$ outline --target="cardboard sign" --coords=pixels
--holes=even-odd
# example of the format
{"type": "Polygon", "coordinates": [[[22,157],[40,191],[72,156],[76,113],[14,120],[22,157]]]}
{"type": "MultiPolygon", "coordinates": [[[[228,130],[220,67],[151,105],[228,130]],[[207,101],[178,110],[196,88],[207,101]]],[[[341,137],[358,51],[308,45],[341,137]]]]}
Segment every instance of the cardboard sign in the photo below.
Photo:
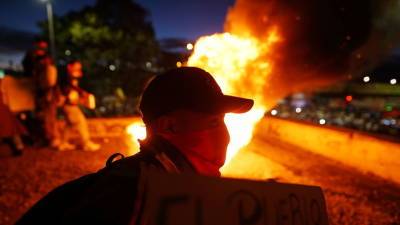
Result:
{"type": "Polygon", "coordinates": [[[328,223],[324,197],[321,188],[312,186],[242,180],[206,177],[188,174],[183,175],[149,172],[142,177],[141,185],[144,191],[141,198],[143,202],[136,224],[160,225],[327,225],[328,223]]]}

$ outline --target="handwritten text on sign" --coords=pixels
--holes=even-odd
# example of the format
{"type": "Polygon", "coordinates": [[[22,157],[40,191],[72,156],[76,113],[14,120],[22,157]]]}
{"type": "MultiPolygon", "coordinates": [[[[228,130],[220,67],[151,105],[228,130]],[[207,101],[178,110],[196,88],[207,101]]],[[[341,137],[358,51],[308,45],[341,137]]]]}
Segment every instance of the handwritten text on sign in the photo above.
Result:
{"type": "Polygon", "coordinates": [[[150,225],[275,225],[327,225],[328,221],[326,211],[325,202],[322,191],[319,187],[288,184],[229,179],[214,178],[190,175],[180,175],[150,172],[143,176],[142,184],[145,189],[143,197],[144,202],[143,209],[144,215],[139,217],[150,225]]]}

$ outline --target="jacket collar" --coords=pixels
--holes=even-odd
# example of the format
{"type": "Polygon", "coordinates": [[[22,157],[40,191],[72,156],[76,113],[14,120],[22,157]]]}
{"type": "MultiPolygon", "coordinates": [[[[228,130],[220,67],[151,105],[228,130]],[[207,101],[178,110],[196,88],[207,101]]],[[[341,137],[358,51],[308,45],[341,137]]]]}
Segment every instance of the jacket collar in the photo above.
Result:
{"type": "Polygon", "coordinates": [[[189,161],[176,147],[160,136],[156,135],[141,143],[140,144],[140,151],[152,151],[157,159],[164,167],[168,172],[189,173],[197,173],[194,167],[189,161]]]}

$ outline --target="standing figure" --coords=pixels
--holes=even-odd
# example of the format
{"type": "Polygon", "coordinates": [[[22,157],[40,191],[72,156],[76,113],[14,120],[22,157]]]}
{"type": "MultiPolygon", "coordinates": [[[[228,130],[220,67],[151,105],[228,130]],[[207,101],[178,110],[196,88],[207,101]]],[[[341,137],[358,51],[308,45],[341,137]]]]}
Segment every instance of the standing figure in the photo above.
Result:
{"type": "Polygon", "coordinates": [[[0,77],[0,139],[9,145],[11,149],[14,156],[19,156],[23,154],[24,145],[20,136],[26,133],[26,131],[20,122],[16,118],[10,110],[7,104],[6,105],[7,101],[4,97],[3,92],[2,80],[0,77]]]}
{"type": "Polygon", "coordinates": [[[81,105],[90,109],[95,109],[95,98],[93,94],[91,94],[79,87],[79,79],[83,76],[82,69],[82,64],[78,61],[73,61],[67,65],[67,72],[68,80],[66,85],[62,89],[63,94],[65,98],[65,101],[62,109],[66,119],[67,127],[64,133],[64,142],[68,144],[69,135],[73,130],[77,130],[79,137],[83,150],[88,151],[96,151],[100,149],[100,145],[97,144],[91,141],[87,122],[86,118],[79,106],[81,105]]]}
{"type": "Polygon", "coordinates": [[[61,92],[57,84],[57,70],[51,57],[47,55],[38,58],[37,65],[35,65],[34,75],[34,79],[36,88],[36,94],[35,98],[36,104],[36,115],[40,123],[41,127],[41,131],[45,140],[46,145],[49,145],[54,148],[59,148],[61,143],[60,138],[57,121],[57,108],[60,104],[61,92]]]}
{"type": "Polygon", "coordinates": [[[24,76],[29,77],[33,77],[34,75],[35,66],[36,66],[38,58],[42,57],[46,55],[47,55],[48,49],[48,44],[46,41],[42,40],[38,40],[34,42],[33,49],[28,50],[25,55],[22,62],[24,72],[24,76]]]}

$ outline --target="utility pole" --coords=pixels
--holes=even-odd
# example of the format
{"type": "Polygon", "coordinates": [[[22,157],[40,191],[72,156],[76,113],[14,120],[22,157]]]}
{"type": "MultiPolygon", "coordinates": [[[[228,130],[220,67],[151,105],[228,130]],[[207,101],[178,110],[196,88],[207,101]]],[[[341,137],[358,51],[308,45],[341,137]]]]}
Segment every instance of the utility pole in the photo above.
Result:
{"type": "Polygon", "coordinates": [[[56,62],[56,55],[55,38],[54,29],[53,14],[53,10],[51,2],[51,0],[40,0],[45,3],[46,3],[46,6],[48,21],[49,39],[50,41],[50,52],[55,62],[56,62]]]}

